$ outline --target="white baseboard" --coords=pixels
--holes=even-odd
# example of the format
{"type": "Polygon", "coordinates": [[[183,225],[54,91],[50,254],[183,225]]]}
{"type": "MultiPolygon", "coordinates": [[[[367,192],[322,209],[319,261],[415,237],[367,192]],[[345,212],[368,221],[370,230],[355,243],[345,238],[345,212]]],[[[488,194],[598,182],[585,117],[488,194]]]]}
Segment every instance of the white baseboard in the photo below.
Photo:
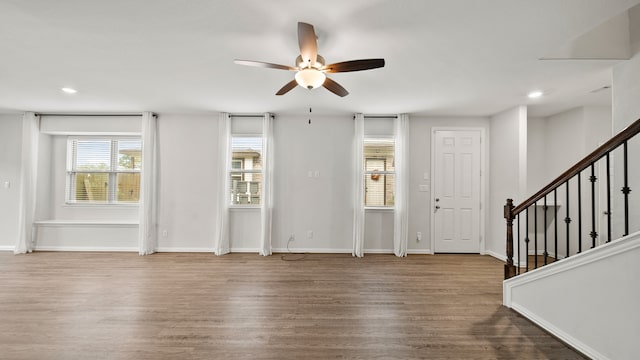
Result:
{"type": "Polygon", "coordinates": [[[364,249],[363,252],[365,255],[368,254],[393,254],[395,250],[391,249],[364,249]]]}
{"type": "MultiPolygon", "coordinates": [[[[286,253],[290,252],[293,253],[346,253],[351,254],[353,249],[347,249],[325,248],[288,248],[290,249],[284,248],[273,248],[271,252],[286,253]]],[[[256,248],[255,252],[259,252],[256,248]]]]}
{"type": "Polygon", "coordinates": [[[230,248],[230,253],[255,253],[257,254],[261,251],[257,248],[230,248]]]}
{"type": "Polygon", "coordinates": [[[213,253],[216,251],[212,248],[193,248],[173,247],[160,247],[156,249],[156,252],[165,252],[169,253],[173,252],[178,253],[190,253],[188,252],[197,253],[213,253]]]}
{"type": "Polygon", "coordinates": [[[535,314],[530,312],[525,308],[516,303],[511,303],[511,308],[553,335],[559,339],[577,350],[592,359],[597,359],[608,360],[608,358],[586,344],[541,318],[535,314]]]}
{"type": "Polygon", "coordinates": [[[13,252],[15,248],[14,246],[0,246],[0,251],[9,251],[13,252]]]}
{"type": "Polygon", "coordinates": [[[63,246],[36,246],[33,251],[56,251],[79,252],[133,252],[137,253],[139,250],[138,248],[124,247],[85,247],[63,246]]]}
{"type": "MultiPolygon", "coordinates": [[[[506,263],[507,260],[506,255],[501,254],[491,251],[485,251],[485,255],[488,255],[493,257],[501,261],[506,263]]],[[[521,260],[519,264],[518,264],[516,255],[515,257],[514,255],[514,266],[522,268],[526,267],[526,262],[521,260]]]]}
{"type": "Polygon", "coordinates": [[[435,254],[429,249],[407,249],[407,254],[410,255],[433,255],[435,254]]]}
{"type": "Polygon", "coordinates": [[[504,262],[507,260],[505,255],[494,252],[495,251],[486,250],[485,253],[487,255],[489,255],[495,258],[504,262]]]}
{"type": "MultiPolygon", "coordinates": [[[[497,253],[496,252],[488,250],[484,253],[504,262],[508,261],[507,260],[505,255],[497,253]]],[[[519,264],[522,269],[526,266],[526,260],[521,259],[519,264]]],[[[517,259],[517,255],[514,255],[514,265],[518,266],[517,259]]],[[[548,256],[554,258],[556,258],[555,257],[553,253],[549,253],[548,256]]],[[[538,255],[543,257],[543,251],[541,252],[539,251],[538,255]]],[[[530,255],[533,256],[535,252],[530,252],[529,256],[530,255]]]]}

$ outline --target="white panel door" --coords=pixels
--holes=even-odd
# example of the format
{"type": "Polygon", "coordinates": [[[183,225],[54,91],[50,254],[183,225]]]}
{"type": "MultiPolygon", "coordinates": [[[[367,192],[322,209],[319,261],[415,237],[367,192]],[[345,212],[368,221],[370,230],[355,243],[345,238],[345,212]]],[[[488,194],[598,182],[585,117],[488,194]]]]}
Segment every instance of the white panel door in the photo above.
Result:
{"type": "Polygon", "coordinates": [[[445,253],[480,253],[480,247],[480,131],[466,130],[436,130],[434,134],[434,174],[432,175],[434,183],[433,203],[434,219],[434,252],[445,253]]]}

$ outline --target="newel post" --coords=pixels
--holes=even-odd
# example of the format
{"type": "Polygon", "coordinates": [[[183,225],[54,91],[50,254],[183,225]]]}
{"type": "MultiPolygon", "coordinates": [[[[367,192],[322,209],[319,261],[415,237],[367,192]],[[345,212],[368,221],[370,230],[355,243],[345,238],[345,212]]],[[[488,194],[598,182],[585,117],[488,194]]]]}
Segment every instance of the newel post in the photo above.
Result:
{"type": "Polygon", "coordinates": [[[512,211],[514,207],[512,199],[507,199],[506,205],[504,207],[504,217],[506,221],[506,252],[507,260],[504,269],[504,276],[506,280],[516,275],[516,269],[513,262],[513,215],[512,211]]]}

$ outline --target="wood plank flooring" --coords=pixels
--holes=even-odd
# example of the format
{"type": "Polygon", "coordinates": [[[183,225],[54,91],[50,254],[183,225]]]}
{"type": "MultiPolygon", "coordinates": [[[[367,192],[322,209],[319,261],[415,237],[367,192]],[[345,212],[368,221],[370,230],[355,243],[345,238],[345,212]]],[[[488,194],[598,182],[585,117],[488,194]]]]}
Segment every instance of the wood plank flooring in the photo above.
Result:
{"type": "Polygon", "coordinates": [[[16,256],[3,251],[0,255],[0,358],[5,359],[582,359],[580,355],[514,312],[501,306],[503,264],[494,258],[476,255],[416,255],[401,259],[391,255],[368,255],[360,259],[344,254],[285,255],[285,262],[279,254],[267,258],[252,254],[231,254],[219,257],[211,254],[166,253],[143,257],[127,253],[66,253],[44,252],[16,256]]]}

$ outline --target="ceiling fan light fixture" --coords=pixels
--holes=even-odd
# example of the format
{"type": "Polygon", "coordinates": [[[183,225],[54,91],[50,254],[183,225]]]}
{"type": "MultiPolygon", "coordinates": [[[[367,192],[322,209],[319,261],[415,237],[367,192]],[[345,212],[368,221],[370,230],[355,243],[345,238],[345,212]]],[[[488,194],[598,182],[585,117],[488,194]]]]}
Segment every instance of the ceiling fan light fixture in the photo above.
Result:
{"type": "Polygon", "coordinates": [[[307,59],[307,61],[303,60],[301,56],[297,57],[295,62],[297,67],[301,69],[307,68],[309,67],[317,69],[320,69],[324,67],[325,63],[325,61],[323,57],[319,55],[318,54],[315,63],[311,64],[307,59]]]}
{"type": "Polygon", "coordinates": [[[306,68],[301,70],[296,73],[295,78],[296,82],[301,86],[308,89],[313,89],[322,86],[326,79],[325,73],[314,68],[306,68]]]}

